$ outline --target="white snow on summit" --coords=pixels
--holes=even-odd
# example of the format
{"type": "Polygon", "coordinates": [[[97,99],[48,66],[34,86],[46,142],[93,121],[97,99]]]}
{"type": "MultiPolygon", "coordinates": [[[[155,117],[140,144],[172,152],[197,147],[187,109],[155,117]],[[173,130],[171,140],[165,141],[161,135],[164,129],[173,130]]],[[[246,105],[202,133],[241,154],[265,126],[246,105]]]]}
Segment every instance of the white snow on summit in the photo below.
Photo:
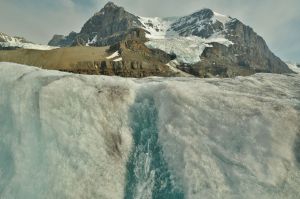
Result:
{"type": "Polygon", "coordinates": [[[149,32],[150,33],[146,34],[146,37],[150,39],[164,39],[173,35],[179,35],[175,32],[173,32],[169,30],[172,23],[174,23],[177,19],[176,17],[172,18],[166,18],[152,17],[154,18],[146,17],[139,17],[140,22],[143,24],[145,30],[149,32]]]}
{"type": "Polygon", "coordinates": [[[215,12],[214,13],[214,19],[221,22],[225,27],[225,24],[229,22],[232,18],[228,16],[215,12]]]}
{"type": "Polygon", "coordinates": [[[162,18],[154,17],[139,17],[140,22],[143,24],[143,28],[147,31],[146,36],[149,40],[149,41],[145,43],[146,46],[153,49],[159,49],[164,51],[170,54],[175,54],[177,58],[175,60],[179,63],[193,64],[201,61],[200,57],[206,47],[212,47],[211,43],[214,42],[222,44],[226,46],[232,45],[234,43],[225,38],[222,32],[217,32],[208,38],[203,38],[189,34],[181,37],[180,32],[183,30],[175,31],[173,27],[175,23],[177,27],[181,27],[187,24],[192,23],[198,20],[196,24],[197,27],[193,26],[193,28],[197,28],[198,31],[201,31],[201,29],[206,28],[202,25],[204,22],[211,21],[213,24],[217,21],[221,22],[224,26],[225,30],[225,24],[231,20],[231,18],[227,16],[214,12],[214,16],[209,19],[200,20],[189,16],[185,17],[162,18]]]}

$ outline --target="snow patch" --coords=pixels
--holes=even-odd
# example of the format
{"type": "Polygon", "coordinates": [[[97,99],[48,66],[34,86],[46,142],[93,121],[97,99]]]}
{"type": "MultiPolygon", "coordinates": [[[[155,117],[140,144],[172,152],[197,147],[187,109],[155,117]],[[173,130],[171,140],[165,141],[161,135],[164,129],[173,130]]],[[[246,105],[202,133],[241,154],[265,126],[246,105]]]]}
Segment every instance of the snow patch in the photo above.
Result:
{"type": "Polygon", "coordinates": [[[122,57],[118,58],[112,61],[117,62],[118,62],[122,61],[122,57]]]}
{"type": "Polygon", "coordinates": [[[215,12],[214,13],[214,20],[217,20],[223,24],[225,28],[225,24],[229,22],[230,20],[231,22],[231,17],[225,15],[215,12]]]}
{"type": "Polygon", "coordinates": [[[300,74],[300,67],[297,67],[299,66],[295,63],[288,62],[286,63],[291,70],[295,72],[300,74]]]}
{"type": "Polygon", "coordinates": [[[105,58],[108,59],[112,59],[119,56],[119,52],[117,51],[115,52],[111,55],[105,58]]]}
{"type": "Polygon", "coordinates": [[[88,43],[87,41],[86,46],[90,46],[91,44],[95,44],[97,41],[97,36],[96,34],[92,40],[89,40],[88,38],[88,43]]]}

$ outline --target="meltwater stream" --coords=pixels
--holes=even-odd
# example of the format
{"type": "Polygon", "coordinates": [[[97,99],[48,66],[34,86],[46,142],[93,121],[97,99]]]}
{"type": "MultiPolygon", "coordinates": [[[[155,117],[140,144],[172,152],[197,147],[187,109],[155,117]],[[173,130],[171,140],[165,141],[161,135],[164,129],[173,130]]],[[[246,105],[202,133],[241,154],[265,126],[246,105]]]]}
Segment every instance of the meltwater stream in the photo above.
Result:
{"type": "Polygon", "coordinates": [[[117,77],[89,76],[43,70],[27,66],[0,62],[0,199],[81,198],[169,199],[228,198],[285,198],[296,199],[300,197],[300,76],[295,74],[289,75],[259,74],[248,77],[239,77],[231,79],[163,78],[129,79],[117,77]]]}
{"type": "Polygon", "coordinates": [[[125,193],[125,199],[163,198],[182,199],[184,195],[182,191],[176,185],[168,169],[167,163],[164,159],[162,148],[158,140],[158,115],[153,97],[150,93],[146,92],[150,90],[144,89],[142,93],[137,95],[135,102],[130,109],[132,130],[133,128],[134,147],[130,158],[127,165],[127,181],[125,193]]]}

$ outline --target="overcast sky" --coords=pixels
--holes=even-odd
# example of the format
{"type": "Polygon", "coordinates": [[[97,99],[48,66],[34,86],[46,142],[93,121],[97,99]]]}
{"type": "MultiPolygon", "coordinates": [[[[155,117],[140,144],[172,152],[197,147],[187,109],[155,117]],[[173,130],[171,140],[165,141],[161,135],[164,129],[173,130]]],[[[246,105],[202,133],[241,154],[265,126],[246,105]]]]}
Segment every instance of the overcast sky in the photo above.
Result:
{"type": "MultiPolygon", "coordinates": [[[[204,8],[210,8],[217,12],[229,15],[239,19],[246,24],[251,26],[259,35],[263,36],[266,41],[273,52],[284,60],[288,60],[300,62],[300,0],[116,0],[112,2],[124,7],[125,9],[137,15],[144,16],[158,16],[162,17],[169,16],[179,16],[189,14],[194,11],[204,8]]],[[[31,41],[42,43],[47,43],[54,34],[67,34],[73,30],[78,32],[86,20],[102,8],[108,1],[98,0],[0,0],[0,31],[12,35],[22,36],[31,41]]]]}

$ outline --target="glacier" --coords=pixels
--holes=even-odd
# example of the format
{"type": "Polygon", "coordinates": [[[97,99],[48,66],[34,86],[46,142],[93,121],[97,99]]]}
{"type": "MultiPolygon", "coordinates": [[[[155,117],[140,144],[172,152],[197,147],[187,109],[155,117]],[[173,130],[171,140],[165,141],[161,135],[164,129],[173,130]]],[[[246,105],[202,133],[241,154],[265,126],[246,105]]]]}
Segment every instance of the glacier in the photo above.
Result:
{"type": "Polygon", "coordinates": [[[300,74],[258,74],[248,77],[238,77],[230,79],[166,78],[152,77],[141,79],[99,76],[90,76],[38,69],[34,67],[9,63],[0,63],[0,198],[10,199],[67,198],[123,198],[127,199],[170,198],[186,198],[190,199],[207,198],[300,198],[300,74]]]}
{"type": "Polygon", "coordinates": [[[232,18],[212,11],[213,16],[210,18],[206,18],[204,19],[198,16],[193,16],[193,14],[189,16],[183,17],[170,17],[166,18],[152,17],[143,17],[139,16],[139,20],[142,25],[142,27],[146,32],[146,37],[149,41],[145,42],[145,44],[148,48],[155,49],[159,49],[169,54],[177,55],[174,63],[179,63],[175,65],[186,64],[194,64],[201,61],[200,58],[206,47],[213,47],[212,43],[218,43],[228,47],[235,44],[233,42],[225,38],[224,31],[226,31],[226,24],[232,20],[232,18]],[[214,34],[210,35],[208,38],[204,38],[197,36],[193,35],[192,31],[183,35],[180,29],[188,29],[200,31],[205,28],[205,24],[212,24],[217,22],[217,21],[223,24],[223,30],[214,30],[214,34]],[[188,27],[184,26],[188,25],[188,27]]]}

